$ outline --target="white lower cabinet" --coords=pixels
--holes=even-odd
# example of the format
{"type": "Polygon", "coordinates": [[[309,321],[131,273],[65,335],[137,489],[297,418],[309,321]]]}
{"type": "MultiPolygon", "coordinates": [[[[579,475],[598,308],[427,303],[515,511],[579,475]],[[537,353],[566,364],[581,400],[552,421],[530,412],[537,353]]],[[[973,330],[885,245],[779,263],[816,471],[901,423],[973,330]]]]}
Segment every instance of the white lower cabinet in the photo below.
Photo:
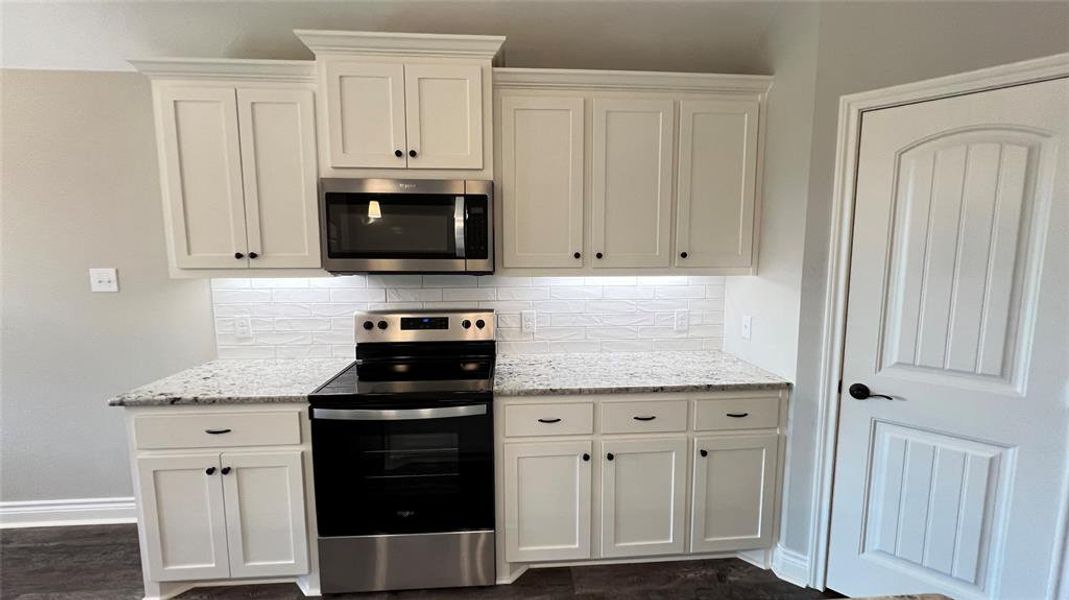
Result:
{"type": "Polygon", "coordinates": [[[739,436],[717,436],[699,437],[694,440],[694,455],[691,539],[691,552],[749,549],[768,547],[773,540],[774,493],[776,481],[779,436],[773,433],[739,436]]]}
{"type": "Polygon", "coordinates": [[[506,559],[511,562],[582,559],[591,557],[591,457],[592,445],[590,441],[508,443],[504,447],[504,472],[506,559]]]}
{"type": "Polygon", "coordinates": [[[607,557],[635,556],[684,553],[686,477],[686,453],[687,439],[683,436],[676,437],[601,441],[599,457],[603,462],[601,494],[601,555],[607,557]]]}

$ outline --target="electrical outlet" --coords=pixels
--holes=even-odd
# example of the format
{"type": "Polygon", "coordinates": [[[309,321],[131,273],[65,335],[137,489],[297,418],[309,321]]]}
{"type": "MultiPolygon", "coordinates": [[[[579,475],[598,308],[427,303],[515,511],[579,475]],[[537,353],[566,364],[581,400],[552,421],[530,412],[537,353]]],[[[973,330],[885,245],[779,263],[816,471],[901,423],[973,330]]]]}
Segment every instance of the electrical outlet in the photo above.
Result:
{"type": "Polygon", "coordinates": [[[536,311],[532,310],[526,310],[521,312],[521,332],[535,333],[537,326],[536,311]]]}
{"type": "Polygon", "coordinates": [[[752,336],[752,317],[749,315],[742,315],[741,338],[745,340],[750,340],[752,336]]]}
{"type": "Polygon", "coordinates": [[[686,309],[676,309],[674,317],[674,330],[680,332],[684,332],[688,330],[689,326],[689,311],[686,309]]]}
{"type": "Polygon", "coordinates": [[[235,318],[234,322],[235,328],[235,337],[242,339],[247,339],[252,338],[251,323],[250,317],[246,316],[240,316],[235,318]]]}
{"type": "Polygon", "coordinates": [[[115,268],[90,268],[89,272],[91,292],[107,292],[116,293],[119,291],[118,286],[117,272],[115,268]]]}

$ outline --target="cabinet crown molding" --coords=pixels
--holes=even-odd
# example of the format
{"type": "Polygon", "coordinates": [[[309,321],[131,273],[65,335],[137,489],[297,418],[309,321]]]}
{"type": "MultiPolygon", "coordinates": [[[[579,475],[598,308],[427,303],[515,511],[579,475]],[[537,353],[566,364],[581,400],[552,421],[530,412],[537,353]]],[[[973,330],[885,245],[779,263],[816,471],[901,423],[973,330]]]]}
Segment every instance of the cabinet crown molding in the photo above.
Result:
{"type": "Polygon", "coordinates": [[[366,32],[297,29],[293,32],[304,44],[316,54],[351,55],[378,55],[455,58],[478,58],[491,60],[497,55],[505,41],[505,36],[437,34],[414,33],[366,32]]]}
{"type": "Polygon", "coordinates": [[[266,60],[256,59],[175,58],[128,59],[137,70],[151,79],[231,80],[243,80],[315,83],[315,61],[266,60]]]}
{"type": "Polygon", "coordinates": [[[494,68],[493,73],[493,86],[498,89],[537,87],[543,89],[608,90],[743,93],[767,93],[772,85],[773,77],[764,75],[707,74],[699,73],[635,71],[522,68],[494,68]]]}

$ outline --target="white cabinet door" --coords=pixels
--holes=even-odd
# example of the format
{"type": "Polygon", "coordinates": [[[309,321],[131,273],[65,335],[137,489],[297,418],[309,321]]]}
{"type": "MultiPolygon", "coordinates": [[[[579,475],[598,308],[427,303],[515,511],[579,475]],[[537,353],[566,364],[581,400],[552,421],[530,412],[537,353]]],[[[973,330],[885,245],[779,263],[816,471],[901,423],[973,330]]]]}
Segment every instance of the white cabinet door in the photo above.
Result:
{"type": "Polygon", "coordinates": [[[673,149],[674,105],[672,100],[626,99],[595,98],[593,102],[592,212],[591,235],[594,267],[666,267],[670,265],[671,178],[673,149]]]}
{"type": "Polygon", "coordinates": [[[404,68],[405,98],[408,150],[407,168],[421,169],[481,169],[483,165],[483,144],[482,71],[480,65],[430,64],[406,64],[404,68]]]}
{"type": "Polygon", "coordinates": [[[684,553],[686,479],[686,437],[679,437],[605,441],[600,443],[600,458],[603,462],[601,522],[602,556],[613,557],[684,553]]]}
{"type": "Polygon", "coordinates": [[[583,266],[584,138],[584,101],[582,97],[538,96],[506,96],[501,97],[500,108],[501,172],[499,193],[502,199],[502,258],[504,267],[543,267],[576,268],[583,266]]]}
{"type": "Polygon", "coordinates": [[[681,101],[680,106],[680,128],[675,265],[681,267],[746,267],[752,264],[759,103],[755,100],[710,100],[706,101],[681,101]]]}
{"type": "Polygon", "coordinates": [[[218,453],[200,453],[141,458],[136,461],[140,492],[141,522],[150,578],[156,581],[170,581],[226,578],[230,576],[223,508],[224,504],[218,453]]]}
{"type": "Polygon", "coordinates": [[[508,444],[504,445],[506,558],[510,562],[581,559],[590,558],[591,525],[591,442],[587,441],[508,444]]]}
{"type": "Polygon", "coordinates": [[[376,63],[341,61],[326,61],[323,67],[324,86],[326,90],[327,124],[330,166],[336,168],[360,167],[371,168],[405,168],[407,163],[405,125],[404,68],[401,63],[376,63]]]}
{"type": "Polygon", "coordinates": [[[232,577],[262,577],[305,574],[308,570],[308,556],[304,504],[301,450],[274,452],[230,452],[221,454],[222,479],[225,496],[227,539],[229,543],[230,572],[232,577]]]}
{"type": "Polygon", "coordinates": [[[245,196],[245,208],[250,266],[257,268],[315,268],[320,266],[314,102],[312,90],[303,89],[241,88],[237,90],[241,154],[245,196]]]}
{"type": "Polygon", "coordinates": [[[695,439],[691,537],[691,552],[697,552],[767,548],[772,544],[774,500],[779,436],[775,432],[761,435],[708,437],[695,439]]]}
{"type": "Polygon", "coordinates": [[[243,268],[248,267],[244,204],[235,89],[225,87],[164,87],[157,88],[157,118],[169,215],[170,235],[176,266],[180,268],[243,268]]]}

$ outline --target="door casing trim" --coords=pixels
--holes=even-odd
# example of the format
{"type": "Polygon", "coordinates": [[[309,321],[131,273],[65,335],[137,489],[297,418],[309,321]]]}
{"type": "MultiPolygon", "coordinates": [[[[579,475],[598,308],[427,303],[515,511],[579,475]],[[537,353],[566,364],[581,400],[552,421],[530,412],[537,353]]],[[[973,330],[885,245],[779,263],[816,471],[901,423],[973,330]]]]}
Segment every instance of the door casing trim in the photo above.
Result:
{"type": "MultiPolygon", "coordinates": [[[[841,96],[839,103],[832,202],[832,227],[828,251],[828,266],[822,315],[823,319],[819,368],[817,460],[815,466],[808,554],[810,558],[809,586],[822,590],[826,587],[831,518],[831,504],[839,411],[839,383],[842,373],[856,179],[861,119],[864,112],[1014,86],[1069,77],[1069,52],[1050,56],[912,83],[841,96]]],[[[1069,502],[1063,501],[1056,530],[1062,535],[1056,540],[1055,563],[1051,565],[1048,583],[1048,598],[1069,600],[1069,502]]],[[[1063,475],[1062,499],[1069,500],[1069,473],[1063,475]]]]}

